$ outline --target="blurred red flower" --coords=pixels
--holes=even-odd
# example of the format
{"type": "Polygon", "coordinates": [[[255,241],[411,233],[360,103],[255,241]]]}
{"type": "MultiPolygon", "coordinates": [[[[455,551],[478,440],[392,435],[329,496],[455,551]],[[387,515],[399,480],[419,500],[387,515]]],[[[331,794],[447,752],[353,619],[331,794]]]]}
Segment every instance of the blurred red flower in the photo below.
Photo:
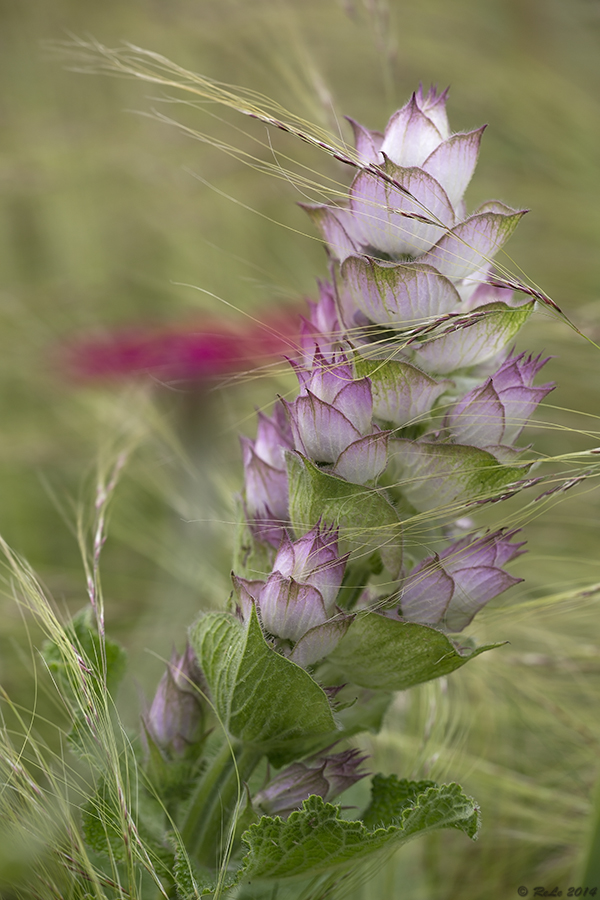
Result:
{"type": "Polygon", "coordinates": [[[60,366],[70,380],[88,382],[150,376],[155,381],[212,381],[268,364],[279,356],[294,357],[297,353],[299,325],[298,315],[295,311],[273,316],[271,311],[262,323],[258,317],[249,325],[237,326],[224,319],[209,318],[186,324],[160,326],[134,325],[91,335],[77,336],[68,340],[62,350],[60,366]]]}

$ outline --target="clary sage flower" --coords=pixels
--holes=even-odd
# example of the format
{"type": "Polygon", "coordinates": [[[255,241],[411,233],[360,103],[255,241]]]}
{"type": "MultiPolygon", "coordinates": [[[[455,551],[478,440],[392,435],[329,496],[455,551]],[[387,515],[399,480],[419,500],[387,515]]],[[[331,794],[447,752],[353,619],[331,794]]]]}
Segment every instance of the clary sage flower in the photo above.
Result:
{"type": "MultiPolygon", "coordinates": [[[[476,165],[483,128],[464,134],[451,134],[446,113],[446,94],[432,89],[426,95],[420,89],[404,107],[392,116],[383,135],[353,123],[358,152],[364,163],[375,163],[380,166],[384,177],[378,177],[370,170],[360,171],[350,186],[348,205],[305,207],[319,228],[333,258],[341,264],[350,257],[362,256],[411,264],[410,271],[419,275],[418,283],[429,284],[441,312],[459,298],[465,300],[474,290],[476,282],[466,280],[488,267],[490,260],[506,241],[523,214],[497,201],[486,202],[467,217],[463,197],[476,165]]],[[[414,283],[411,292],[413,305],[420,290],[414,283]]],[[[345,325],[351,325],[346,310],[345,325]]]]}
{"type": "Polygon", "coordinates": [[[285,534],[276,556],[272,571],[265,582],[233,577],[240,613],[245,620],[249,618],[251,607],[255,603],[264,631],[277,639],[277,645],[282,653],[303,667],[313,664],[331,652],[345,633],[353,617],[345,614],[336,605],[336,598],[343,579],[347,558],[338,554],[337,529],[323,527],[319,523],[297,541],[293,541],[285,534]]]}
{"type": "Polygon", "coordinates": [[[317,345],[311,369],[295,367],[301,387],[299,397],[292,403],[285,403],[289,416],[296,449],[315,462],[330,464],[332,473],[355,483],[363,483],[376,479],[384,469],[387,461],[386,454],[388,434],[372,423],[373,406],[370,380],[366,378],[355,378],[352,366],[344,354],[338,354],[331,362],[327,362],[317,345]]]}
{"type": "Polygon", "coordinates": [[[495,445],[512,445],[520,434],[535,408],[554,387],[551,383],[533,387],[533,378],[548,360],[521,354],[517,356],[511,355],[485,383],[466,394],[448,413],[446,424],[455,442],[484,448],[495,445]]]}
{"type": "Polygon", "coordinates": [[[404,620],[437,626],[453,633],[460,632],[467,626],[477,612],[492,599],[523,580],[506,573],[502,566],[524,553],[524,542],[510,543],[517,531],[506,532],[500,530],[476,539],[466,537],[452,544],[438,555],[424,559],[404,581],[399,593],[400,607],[394,614],[404,620]]]}
{"type": "MultiPolygon", "coordinates": [[[[317,466],[319,471],[356,485],[377,486],[382,473],[415,511],[449,508],[482,493],[482,485],[508,482],[519,450],[514,445],[529,417],[553,385],[534,386],[534,379],[545,360],[508,351],[509,343],[532,310],[531,302],[518,300],[490,278],[492,256],[504,243],[523,214],[493,200],[468,217],[463,197],[476,165],[483,128],[462,134],[451,133],[446,113],[447,92],[419,90],[390,120],[383,134],[352,122],[358,154],[365,167],[353,180],[346,204],[308,208],[324,239],[332,264],[333,283],[320,283],[319,303],[312,303],[301,330],[299,361],[292,361],[299,381],[299,397],[277,405],[278,431],[271,435],[272,455],[262,453],[263,462],[277,462],[268,473],[252,465],[246,449],[246,498],[252,524],[276,509],[281,527],[290,514],[288,490],[289,451],[317,466]],[[259,492],[255,472],[262,474],[259,492]]],[[[486,601],[513,583],[499,566],[463,565],[463,543],[418,566],[404,583],[402,617],[460,631],[486,601]],[[428,613],[423,612],[418,584],[432,584],[433,576],[446,587],[428,597],[428,613]],[[470,591],[472,603],[458,599],[470,591]]],[[[500,532],[490,537],[470,540],[468,556],[510,546],[500,532]]],[[[256,445],[266,431],[261,417],[256,445]]],[[[281,533],[270,535],[272,547],[281,533]]]]}
{"type": "MultiPolygon", "coordinates": [[[[360,750],[330,751],[365,730],[378,731],[394,693],[447,675],[498,645],[474,647],[455,638],[487,603],[522,580],[504,569],[525,551],[514,530],[477,531],[476,512],[484,502],[501,502],[539,479],[522,479],[532,465],[515,445],[528,418],[553,387],[533,383],[546,360],[509,350],[534,301],[514,299],[511,282],[493,276],[492,261],[524,213],[492,200],[469,214],[463,197],[476,165],[484,128],[454,135],[446,117],[447,92],[418,90],[379,133],[354,122],[355,155],[275,116],[275,106],[263,113],[255,92],[236,102],[234,91],[194,74],[199,93],[316,145],[357,170],[345,202],[307,208],[325,241],[331,274],[294,336],[283,326],[273,345],[220,330],[213,338],[161,333],[116,347],[122,370],[188,380],[229,374],[283,349],[298,377],[298,395],[278,400],[271,415],[259,413],[256,438],[242,437],[244,477],[240,527],[236,529],[234,592],[229,609],[203,611],[187,632],[190,643],[182,655],[174,653],[143,721],[146,775],[130,798],[119,769],[134,771],[133,747],[123,745],[122,767],[103,766],[97,789],[81,809],[82,832],[99,862],[98,876],[114,876],[114,860],[128,860],[127,872],[136,879],[150,858],[161,861],[154,880],[181,896],[260,890],[271,896],[285,894],[287,878],[336,883],[417,836],[441,828],[460,829],[474,839],[479,825],[479,806],[457,786],[374,774],[369,804],[346,818],[329,802],[365,776],[360,750]],[[256,768],[264,761],[278,773],[256,792],[256,768]],[[422,561],[416,548],[429,545],[440,549],[422,561]],[[240,816],[240,788],[249,805],[240,816]],[[141,852],[131,855],[131,836],[141,852]]],[[[47,659],[58,680],[75,651],[88,696],[102,696],[121,667],[104,654],[104,633],[80,619],[47,659]]],[[[128,46],[123,52],[101,48],[103,63],[163,84],[169,61],[128,46]],[[134,68],[141,53],[145,69],[134,68]]],[[[89,717],[80,703],[72,708],[76,739],[97,742],[102,709],[92,702],[89,717]]],[[[75,681],[69,667],[66,700],[70,701],[75,681]]]]}

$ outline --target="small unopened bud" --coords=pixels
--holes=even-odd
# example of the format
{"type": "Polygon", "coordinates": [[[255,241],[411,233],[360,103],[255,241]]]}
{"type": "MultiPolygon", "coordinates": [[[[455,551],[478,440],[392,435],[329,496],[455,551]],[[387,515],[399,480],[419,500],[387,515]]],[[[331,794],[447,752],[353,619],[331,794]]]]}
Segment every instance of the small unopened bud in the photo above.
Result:
{"type": "Polygon", "coordinates": [[[358,771],[359,767],[368,758],[355,748],[332,755],[317,755],[301,762],[294,763],[285,769],[254,797],[254,805],[269,815],[278,815],[285,818],[294,810],[300,808],[303,801],[311,795],[317,795],[329,802],[363,778],[368,773],[358,771]]]}
{"type": "Polygon", "coordinates": [[[148,713],[144,717],[144,723],[149,736],[167,756],[182,756],[188,748],[197,742],[201,736],[204,713],[200,694],[198,688],[202,687],[203,678],[192,648],[188,645],[180,657],[174,650],[170,661],[160,682],[148,713]]]}

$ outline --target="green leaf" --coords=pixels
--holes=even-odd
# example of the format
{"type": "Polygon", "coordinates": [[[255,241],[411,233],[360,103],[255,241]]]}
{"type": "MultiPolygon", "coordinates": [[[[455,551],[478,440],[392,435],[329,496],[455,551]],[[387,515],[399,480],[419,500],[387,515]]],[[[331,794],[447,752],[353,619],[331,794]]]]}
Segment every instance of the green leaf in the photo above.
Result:
{"type": "Polygon", "coordinates": [[[497,643],[483,646],[471,651],[460,648],[443,633],[426,625],[398,621],[376,613],[367,613],[357,616],[341,641],[328,659],[342,674],[355,684],[369,689],[396,691],[448,674],[482,653],[502,645],[497,643]]]}
{"type": "Polygon", "coordinates": [[[119,794],[118,785],[107,778],[102,778],[96,791],[81,809],[82,830],[87,845],[96,852],[114,861],[122,861],[131,856],[135,859],[150,857],[156,869],[165,874],[173,865],[173,851],[163,843],[164,809],[157,803],[143,794],[129,800],[126,809],[119,794]]]}
{"type": "Polygon", "coordinates": [[[288,451],[286,455],[288,473],[290,518],[297,535],[302,535],[321,519],[340,528],[341,549],[365,557],[378,551],[384,564],[394,578],[398,575],[402,561],[402,546],[401,527],[397,512],[382,491],[351,483],[321,470],[313,463],[299,453],[288,451]]]}
{"type": "Polygon", "coordinates": [[[336,731],[336,726],[326,694],[307,672],[272,649],[263,636],[254,607],[249,622],[245,627],[233,616],[227,613],[208,613],[191,627],[190,639],[206,677],[221,721],[231,736],[263,750],[277,767],[284,763],[304,738],[336,731]]]}
{"type": "MultiPolygon", "coordinates": [[[[385,714],[394,696],[393,692],[377,691],[360,688],[353,684],[347,683],[335,697],[333,705],[338,731],[314,738],[311,742],[303,742],[302,755],[311,755],[326,750],[332,743],[349,739],[355,735],[366,731],[376,734],[380,731],[385,714]]],[[[320,683],[331,685],[340,681],[340,671],[328,665],[316,673],[320,683]]]]}
{"type": "Polygon", "coordinates": [[[252,580],[265,579],[272,569],[275,552],[271,546],[256,539],[248,523],[242,503],[240,499],[236,502],[237,524],[234,539],[234,548],[232,569],[239,576],[252,580]]]}
{"type": "Polygon", "coordinates": [[[172,811],[175,805],[188,799],[191,790],[205,766],[202,757],[205,742],[211,732],[206,732],[201,741],[190,746],[187,753],[180,757],[166,758],[148,730],[146,723],[142,717],[141,726],[143,730],[145,766],[145,770],[154,791],[168,807],[172,811]]]}
{"type": "Polygon", "coordinates": [[[68,738],[72,750],[78,755],[87,759],[102,768],[101,758],[98,752],[98,743],[83,708],[88,702],[87,693],[94,698],[99,709],[108,709],[112,714],[112,699],[126,670],[126,653],[120,645],[105,636],[100,637],[95,625],[91,609],[89,607],[76,614],[64,629],[64,642],[48,641],[43,646],[42,653],[50,671],[54,677],[62,698],[71,707],[71,728],[68,738]]]}
{"type": "Polygon", "coordinates": [[[173,877],[176,887],[178,900],[196,900],[200,897],[208,894],[212,894],[220,887],[223,891],[233,886],[237,879],[238,871],[224,873],[224,878],[220,874],[200,866],[192,860],[178,842],[175,851],[175,863],[173,869],[173,877]]]}
{"type": "Polygon", "coordinates": [[[415,782],[405,779],[399,780],[395,775],[387,776],[377,774],[373,776],[371,792],[371,803],[362,817],[363,824],[370,829],[389,825],[407,809],[414,806],[419,795],[436,786],[435,782],[427,780],[415,782]]]}
{"type": "Polygon", "coordinates": [[[344,697],[354,695],[355,700],[346,707],[336,712],[336,718],[342,730],[342,737],[346,738],[365,731],[369,731],[376,734],[380,731],[384,716],[393,698],[393,693],[382,690],[375,691],[363,689],[357,689],[354,685],[348,684],[336,697],[337,702],[343,701],[344,697]]]}
{"type": "Polygon", "coordinates": [[[474,801],[464,795],[459,785],[432,786],[419,793],[419,783],[411,790],[410,785],[398,788],[392,777],[378,782],[377,788],[380,792],[385,780],[393,789],[398,803],[391,801],[385,811],[380,806],[380,812],[387,816],[382,827],[372,830],[359,821],[347,821],[340,818],[340,808],[324,802],[322,798],[313,795],[304,802],[301,810],[293,812],[288,819],[265,817],[249,828],[242,838],[249,850],[244,860],[243,878],[270,879],[314,875],[339,867],[358,863],[377,852],[394,850],[412,838],[443,828],[455,827],[474,838],[478,829],[479,811],[474,801]]]}
{"type": "Polygon", "coordinates": [[[102,781],[100,788],[92,798],[86,802],[82,808],[81,814],[83,835],[87,845],[96,852],[116,860],[122,860],[126,858],[126,849],[128,836],[118,806],[111,794],[105,781],[102,781]]]}
{"type": "Polygon", "coordinates": [[[389,454],[398,488],[413,507],[419,511],[438,509],[450,510],[454,506],[460,507],[468,500],[492,497],[509,484],[515,481],[530,469],[532,463],[520,463],[516,465],[503,465],[490,453],[482,449],[468,445],[433,443],[403,439],[394,439],[389,442],[389,454]]]}

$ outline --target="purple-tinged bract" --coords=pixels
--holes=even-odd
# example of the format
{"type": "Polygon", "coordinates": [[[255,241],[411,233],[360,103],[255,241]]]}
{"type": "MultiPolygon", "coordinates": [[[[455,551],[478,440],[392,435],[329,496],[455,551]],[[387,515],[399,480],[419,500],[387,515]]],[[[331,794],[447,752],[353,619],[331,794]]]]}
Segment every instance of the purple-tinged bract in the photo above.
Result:
{"type": "Polygon", "coordinates": [[[333,258],[342,262],[348,257],[364,255],[401,262],[417,260],[431,266],[453,281],[459,281],[481,269],[506,240],[522,213],[495,202],[485,204],[467,218],[463,196],[475,169],[484,127],[467,133],[451,134],[445,109],[447,93],[432,88],[426,95],[420,88],[405,106],[392,115],[382,136],[352,121],[358,154],[365,168],[358,172],[349,190],[349,200],[347,205],[305,207],[322,234],[333,258]]]}
{"type": "Polygon", "coordinates": [[[426,559],[406,578],[401,588],[399,614],[404,620],[438,626],[453,633],[463,630],[481,608],[496,596],[522,580],[506,573],[501,567],[523,553],[523,543],[510,543],[517,531],[507,532],[500,530],[476,539],[468,537],[454,543],[440,554],[426,559]]]}
{"type": "Polygon", "coordinates": [[[341,353],[328,363],[317,346],[311,369],[295,367],[300,384],[300,396],[292,403],[285,403],[290,419],[295,448],[306,457],[318,463],[327,465],[332,473],[355,483],[363,484],[377,478],[386,467],[388,433],[382,431],[372,422],[373,404],[370,379],[365,377],[356,379],[348,359],[341,353]]]}
{"type": "Polygon", "coordinates": [[[533,411],[555,386],[550,382],[534,388],[533,383],[536,374],[548,360],[521,354],[517,356],[511,354],[494,374],[482,385],[466,394],[452,409],[447,416],[446,423],[454,440],[459,443],[463,443],[484,448],[493,445],[512,445],[523,429],[533,411]]]}
{"type": "Polygon", "coordinates": [[[301,318],[300,341],[301,354],[305,367],[311,367],[317,349],[328,362],[332,360],[342,338],[342,333],[338,317],[333,286],[328,282],[319,282],[319,301],[315,303],[308,300],[309,316],[301,318]]]}
{"type": "Polygon", "coordinates": [[[251,581],[233,576],[239,609],[243,619],[248,619],[251,605],[255,603],[264,631],[278,640],[282,652],[303,667],[311,665],[331,652],[345,633],[352,619],[336,607],[335,601],[343,579],[347,556],[339,556],[336,529],[323,528],[320,523],[294,543],[286,533],[276,556],[272,571],[265,581],[251,581]]]}
{"type": "Polygon", "coordinates": [[[280,404],[276,403],[272,418],[260,412],[256,440],[252,441],[245,437],[241,437],[245,479],[245,504],[250,526],[259,539],[274,546],[279,544],[288,521],[288,487],[284,451],[293,447],[292,437],[286,415],[280,404]]]}

